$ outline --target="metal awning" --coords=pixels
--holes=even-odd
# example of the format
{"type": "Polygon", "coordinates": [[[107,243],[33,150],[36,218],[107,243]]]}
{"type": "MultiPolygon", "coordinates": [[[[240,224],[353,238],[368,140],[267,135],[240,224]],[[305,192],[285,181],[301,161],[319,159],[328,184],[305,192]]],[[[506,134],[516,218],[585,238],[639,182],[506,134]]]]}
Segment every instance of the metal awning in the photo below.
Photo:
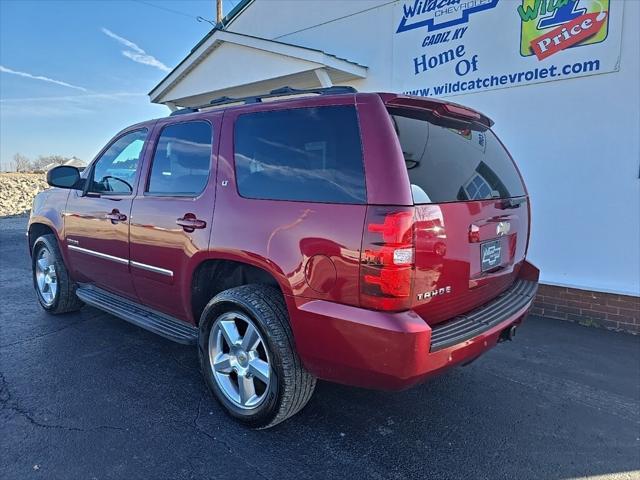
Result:
{"type": "Polygon", "coordinates": [[[267,39],[221,30],[215,30],[192,50],[189,55],[156,86],[149,94],[151,102],[164,104],[173,110],[179,106],[187,107],[202,104],[216,97],[243,97],[263,93],[285,85],[297,88],[327,87],[367,77],[367,67],[322,51],[267,39]]]}

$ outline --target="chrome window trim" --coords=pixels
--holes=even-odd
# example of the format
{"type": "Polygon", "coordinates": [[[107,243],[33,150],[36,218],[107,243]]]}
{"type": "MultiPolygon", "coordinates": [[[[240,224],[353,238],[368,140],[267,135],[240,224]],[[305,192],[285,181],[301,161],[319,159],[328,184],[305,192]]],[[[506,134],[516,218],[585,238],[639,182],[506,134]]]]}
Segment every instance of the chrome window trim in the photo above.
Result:
{"type": "Polygon", "coordinates": [[[100,258],[116,262],[117,263],[131,266],[166,276],[173,277],[174,273],[170,270],[146,264],[140,262],[132,261],[119,257],[110,255],[70,244],[66,245],[68,249],[100,258]]]}

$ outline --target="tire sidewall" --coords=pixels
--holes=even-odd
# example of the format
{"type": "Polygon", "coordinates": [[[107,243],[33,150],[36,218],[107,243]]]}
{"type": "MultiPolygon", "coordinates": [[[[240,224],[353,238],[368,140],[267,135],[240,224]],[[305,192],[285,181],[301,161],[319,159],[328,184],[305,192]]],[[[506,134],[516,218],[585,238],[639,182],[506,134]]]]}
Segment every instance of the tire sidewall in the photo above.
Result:
{"type": "Polygon", "coordinates": [[[65,271],[56,246],[51,243],[50,239],[45,236],[40,236],[34,243],[32,250],[31,260],[32,266],[32,279],[37,298],[42,308],[48,311],[55,311],[57,308],[60,301],[62,287],[61,283],[63,274],[65,271]],[[56,271],[56,277],[58,282],[58,286],[54,300],[51,304],[47,304],[44,300],[37,284],[36,275],[36,264],[40,251],[44,248],[46,248],[53,259],[56,271]]]}
{"type": "Polygon", "coordinates": [[[205,381],[217,400],[230,416],[252,427],[260,426],[268,423],[277,415],[282,395],[280,380],[283,376],[282,369],[282,362],[278,350],[269,335],[267,326],[260,319],[260,315],[247,303],[243,302],[239,297],[233,301],[227,300],[210,304],[203,312],[200,323],[199,346],[198,350],[201,368],[205,381]],[[251,410],[241,409],[227,399],[215,380],[211,370],[208,346],[209,336],[213,326],[218,317],[224,313],[236,310],[248,316],[260,333],[268,349],[271,371],[270,383],[266,399],[257,407],[251,410]]]}

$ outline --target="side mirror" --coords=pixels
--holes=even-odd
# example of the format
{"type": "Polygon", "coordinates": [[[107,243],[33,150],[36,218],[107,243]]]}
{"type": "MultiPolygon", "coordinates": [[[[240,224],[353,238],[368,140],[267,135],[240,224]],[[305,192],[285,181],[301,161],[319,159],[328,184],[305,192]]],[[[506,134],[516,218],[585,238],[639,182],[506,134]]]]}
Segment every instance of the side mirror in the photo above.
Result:
{"type": "Polygon", "coordinates": [[[71,166],[63,165],[52,168],[48,171],[46,180],[49,185],[55,187],[67,189],[77,189],[81,188],[81,183],[80,172],[78,168],[71,166]]]}

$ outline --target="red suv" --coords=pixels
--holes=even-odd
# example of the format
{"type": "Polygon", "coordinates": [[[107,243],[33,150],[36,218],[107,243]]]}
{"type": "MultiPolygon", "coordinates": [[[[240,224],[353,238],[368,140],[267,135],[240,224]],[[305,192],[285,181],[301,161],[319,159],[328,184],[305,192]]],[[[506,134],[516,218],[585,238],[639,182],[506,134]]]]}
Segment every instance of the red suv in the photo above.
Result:
{"type": "Polygon", "coordinates": [[[177,110],[168,117],[131,126],[118,134],[83,172],[68,166],[55,167],[47,176],[52,188],[35,197],[28,230],[36,296],[44,309],[57,315],[89,304],[177,342],[197,344],[204,380],[227,413],[252,427],[263,428],[277,424],[302,409],[312,395],[317,378],[368,388],[401,390],[457,364],[469,363],[500,341],[510,339],[528,311],[537,288],[538,270],[525,260],[530,230],[530,207],[524,183],[508,152],[491,130],[492,120],[472,109],[439,100],[384,93],[358,93],[347,86],[304,91],[284,87],[262,96],[239,99],[222,98],[197,108],[177,110]]]}

